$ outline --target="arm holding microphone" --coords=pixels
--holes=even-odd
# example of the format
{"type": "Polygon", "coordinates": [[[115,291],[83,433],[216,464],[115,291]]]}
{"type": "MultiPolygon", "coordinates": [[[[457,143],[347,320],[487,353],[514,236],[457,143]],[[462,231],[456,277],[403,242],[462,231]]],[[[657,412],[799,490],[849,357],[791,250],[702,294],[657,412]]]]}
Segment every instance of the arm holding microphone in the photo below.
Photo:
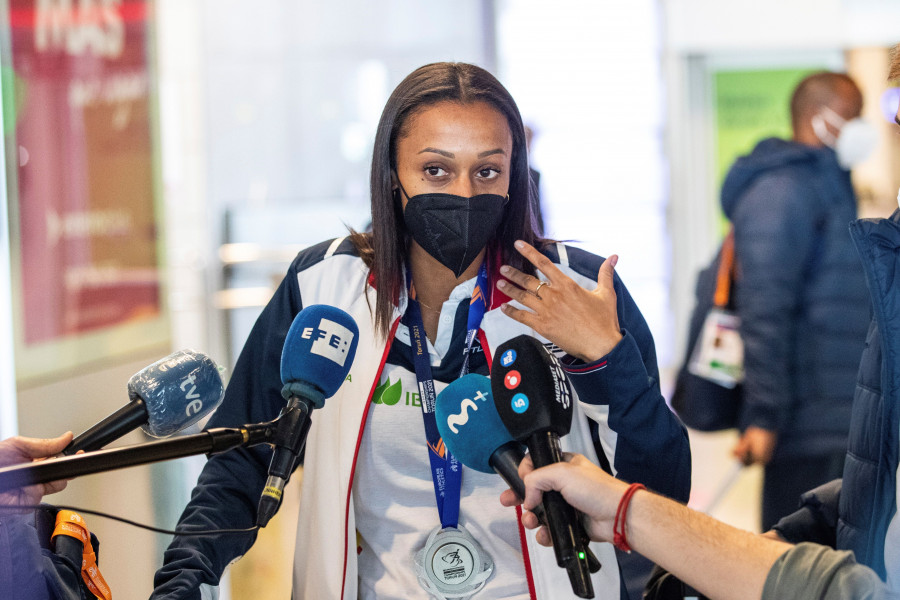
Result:
{"type": "MultiPolygon", "coordinates": [[[[70,431],[58,437],[50,439],[40,439],[17,436],[0,441],[0,468],[29,462],[53,456],[57,454],[70,443],[73,437],[70,431]]],[[[34,505],[38,503],[44,495],[59,492],[66,487],[67,482],[65,480],[29,486],[0,493],[0,506],[34,505]]]]}
{"type": "MultiPolygon", "coordinates": [[[[46,584],[36,565],[40,559],[40,548],[34,527],[29,522],[30,511],[26,513],[18,512],[14,514],[0,510],[0,597],[5,598],[23,597],[28,598],[40,598],[46,595],[46,584]]],[[[56,438],[48,439],[29,438],[17,436],[0,441],[0,468],[26,463],[56,455],[72,440],[72,433],[68,432],[56,438]]],[[[66,487],[66,481],[36,485],[0,493],[0,507],[10,507],[37,504],[43,495],[58,492],[66,487]]]]}
{"type": "MultiPolygon", "coordinates": [[[[485,473],[496,472],[520,499],[525,498],[525,487],[518,472],[519,464],[525,456],[525,446],[511,437],[502,422],[496,408],[491,390],[491,382],[487,377],[476,374],[467,374],[453,382],[438,395],[435,408],[437,426],[446,448],[466,467],[485,473]]],[[[595,574],[602,566],[587,544],[587,534],[579,528],[578,534],[584,542],[588,571],[595,574]]],[[[543,525],[547,525],[547,517],[543,505],[539,504],[531,509],[543,525]]]]}
{"type": "MultiPolygon", "coordinates": [[[[792,545],[732,527],[674,501],[642,489],[636,491],[629,501],[623,501],[630,485],[610,476],[580,454],[566,454],[566,461],[536,469],[528,456],[521,462],[519,470],[526,487],[525,510],[537,506],[544,492],[551,490],[559,491],[567,502],[584,514],[588,533],[595,541],[613,541],[616,522],[623,523],[627,545],[668,570],[712,599],[749,600],[790,597],[799,600],[810,598],[887,598],[884,585],[873,571],[854,562],[850,553],[836,551],[814,544],[792,545]],[[624,517],[617,516],[624,506],[624,517]]],[[[520,502],[512,491],[506,490],[501,496],[501,503],[510,507],[520,502]]],[[[524,525],[531,529],[541,526],[532,512],[525,512],[522,519],[524,525]]],[[[540,543],[550,545],[550,537],[545,527],[536,534],[540,543]]]]}

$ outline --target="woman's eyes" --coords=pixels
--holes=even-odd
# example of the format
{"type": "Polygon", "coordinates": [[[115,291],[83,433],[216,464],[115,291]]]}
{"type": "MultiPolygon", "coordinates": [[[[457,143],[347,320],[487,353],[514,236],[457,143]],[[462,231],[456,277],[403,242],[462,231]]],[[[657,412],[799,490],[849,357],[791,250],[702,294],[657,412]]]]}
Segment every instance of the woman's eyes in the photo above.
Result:
{"type": "Polygon", "coordinates": [[[500,170],[490,167],[492,168],[486,168],[482,169],[478,172],[478,176],[485,179],[494,179],[500,175],[500,170]]]}
{"type": "MultiPolygon", "coordinates": [[[[494,167],[486,167],[476,171],[476,176],[481,179],[490,180],[497,178],[500,174],[500,170],[494,167]]],[[[428,176],[436,178],[445,176],[449,173],[442,167],[434,165],[430,165],[423,168],[423,170],[428,176]]]]}

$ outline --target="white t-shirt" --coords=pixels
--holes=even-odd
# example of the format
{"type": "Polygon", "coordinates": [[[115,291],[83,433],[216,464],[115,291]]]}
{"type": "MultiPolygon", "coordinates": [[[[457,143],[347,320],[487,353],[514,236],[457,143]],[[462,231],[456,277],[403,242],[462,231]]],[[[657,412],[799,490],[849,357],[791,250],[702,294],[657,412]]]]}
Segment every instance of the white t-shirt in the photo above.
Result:
{"type": "MultiPolygon", "coordinates": [[[[391,599],[430,598],[417,581],[413,556],[422,548],[429,534],[440,525],[426,443],[425,431],[415,371],[390,362],[385,366],[370,409],[358,456],[353,491],[358,543],[359,599],[391,599]]],[[[463,468],[459,523],[467,529],[494,561],[494,571],[486,585],[473,599],[529,599],[515,508],[502,507],[498,496],[507,487],[499,476],[463,468]]],[[[460,301],[468,304],[475,282],[474,278],[457,287],[443,306],[435,344],[427,343],[433,369],[439,368],[443,360],[453,360],[448,356],[455,320],[460,337],[465,337],[465,320],[456,318],[460,301]]],[[[409,330],[401,323],[395,341],[409,346],[409,330]]],[[[435,380],[435,389],[439,394],[448,384],[435,380]]]]}

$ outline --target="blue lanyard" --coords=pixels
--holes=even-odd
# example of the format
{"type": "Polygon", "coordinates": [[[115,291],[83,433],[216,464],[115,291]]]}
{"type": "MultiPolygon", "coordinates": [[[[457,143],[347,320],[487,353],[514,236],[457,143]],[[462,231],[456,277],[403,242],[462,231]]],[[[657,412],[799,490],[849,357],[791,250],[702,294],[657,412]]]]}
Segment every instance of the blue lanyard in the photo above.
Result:
{"type": "MultiPolygon", "coordinates": [[[[436,394],[419,303],[410,292],[408,307],[403,319],[410,332],[414,367],[419,390],[428,450],[437,506],[442,527],[456,527],[458,523],[461,485],[462,466],[443,444],[436,423],[435,411],[436,394]]],[[[488,288],[486,264],[481,264],[470,304],[467,325],[466,347],[460,377],[468,373],[471,350],[486,308],[486,292],[488,288]]],[[[407,267],[407,289],[411,289],[410,271],[407,267]]]]}

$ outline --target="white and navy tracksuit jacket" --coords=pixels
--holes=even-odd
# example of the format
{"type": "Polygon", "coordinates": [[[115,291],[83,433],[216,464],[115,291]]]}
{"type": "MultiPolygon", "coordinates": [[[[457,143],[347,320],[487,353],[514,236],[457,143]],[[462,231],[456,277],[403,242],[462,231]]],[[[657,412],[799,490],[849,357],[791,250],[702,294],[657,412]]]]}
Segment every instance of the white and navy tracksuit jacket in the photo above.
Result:
{"type": "MultiPolygon", "coordinates": [[[[305,449],[303,484],[295,555],[293,598],[298,599],[357,599],[356,530],[351,491],[358,450],[372,396],[391,346],[375,334],[370,307],[375,305],[375,292],[367,283],[369,272],[348,240],[339,238],[302,251],[255,325],[236,364],[222,404],[210,421],[209,427],[235,426],[275,419],[283,406],[279,369],[283,343],[293,318],[305,305],[326,304],[343,309],[355,319],[361,333],[348,380],[315,414],[305,449]]],[[[562,439],[564,450],[582,453],[621,479],[641,482],[660,493],[686,502],[690,487],[690,449],[685,429],[667,407],[660,392],[654,344],[644,318],[617,276],[618,317],[625,338],[605,357],[589,365],[568,361],[567,371],[577,398],[571,433],[562,439]]],[[[178,528],[240,528],[255,525],[257,503],[266,477],[271,451],[267,446],[227,452],[213,457],[205,465],[178,528]]],[[[256,537],[251,535],[229,535],[220,537],[174,538],[155,578],[154,599],[200,598],[200,585],[215,586],[228,563],[245,553],[256,537]]],[[[566,572],[556,565],[552,549],[542,547],[519,525],[524,543],[522,549],[531,596],[540,600],[573,597],[566,572]]],[[[489,365],[494,348],[523,332],[547,341],[499,311],[498,291],[493,289],[494,298],[482,321],[479,339],[489,365]]],[[[593,290],[602,258],[558,243],[544,251],[563,272],[585,287],[593,290]]],[[[604,566],[593,578],[597,598],[620,598],[621,584],[612,545],[593,543],[591,548],[604,566]]],[[[405,294],[394,311],[391,339],[406,305],[405,294]]],[[[479,596],[490,597],[487,587],[479,596]]]]}

